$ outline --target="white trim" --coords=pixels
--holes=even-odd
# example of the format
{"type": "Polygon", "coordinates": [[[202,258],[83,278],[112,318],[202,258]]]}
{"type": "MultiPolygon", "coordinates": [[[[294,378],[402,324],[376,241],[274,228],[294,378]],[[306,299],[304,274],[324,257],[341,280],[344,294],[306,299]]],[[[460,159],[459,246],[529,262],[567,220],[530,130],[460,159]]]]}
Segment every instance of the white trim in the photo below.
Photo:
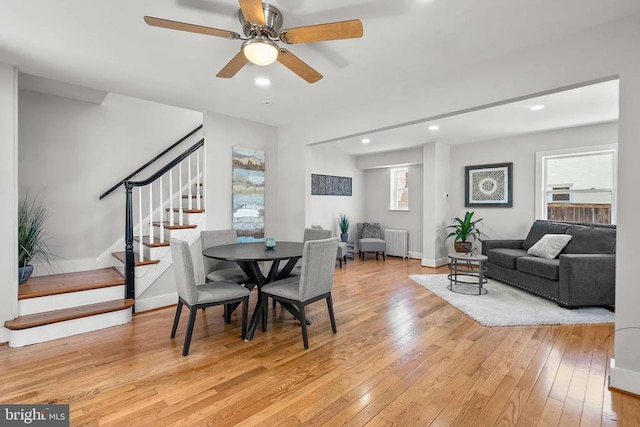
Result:
{"type": "Polygon", "coordinates": [[[610,365],[609,386],[611,387],[637,395],[640,395],[640,373],[616,367],[614,358],[610,358],[610,365]]]}
{"type": "Polygon", "coordinates": [[[156,296],[147,298],[137,299],[135,305],[137,313],[170,306],[177,304],[178,296],[177,292],[169,294],[156,296]]]}
{"type": "Polygon", "coordinates": [[[440,258],[436,260],[422,258],[421,261],[421,265],[423,266],[435,268],[448,264],[449,260],[448,257],[446,258],[440,258]]]}
{"type": "Polygon", "coordinates": [[[422,259],[423,254],[424,253],[420,252],[409,251],[408,253],[408,257],[412,259],[422,259]]]}

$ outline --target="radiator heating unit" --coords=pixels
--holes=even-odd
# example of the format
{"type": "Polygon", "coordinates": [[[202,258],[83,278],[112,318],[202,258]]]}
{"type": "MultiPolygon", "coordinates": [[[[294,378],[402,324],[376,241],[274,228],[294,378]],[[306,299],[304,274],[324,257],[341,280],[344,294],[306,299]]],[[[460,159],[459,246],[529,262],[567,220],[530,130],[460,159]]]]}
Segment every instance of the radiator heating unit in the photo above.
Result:
{"type": "Polygon", "coordinates": [[[386,248],[386,255],[402,257],[403,259],[408,257],[408,230],[386,229],[384,233],[385,234],[386,248]]]}

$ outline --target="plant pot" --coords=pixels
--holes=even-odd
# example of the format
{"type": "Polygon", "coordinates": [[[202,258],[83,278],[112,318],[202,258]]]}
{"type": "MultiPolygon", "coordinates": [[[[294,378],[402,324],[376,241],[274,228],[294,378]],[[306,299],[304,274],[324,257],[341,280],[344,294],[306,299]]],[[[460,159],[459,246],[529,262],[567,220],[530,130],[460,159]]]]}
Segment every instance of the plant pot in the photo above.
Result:
{"type": "Polygon", "coordinates": [[[455,242],[454,245],[455,251],[459,253],[467,253],[472,251],[472,243],[470,242],[455,242]]]}
{"type": "Polygon", "coordinates": [[[348,233],[341,233],[340,236],[340,240],[343,242],[348,242],[348,233]]]}
{"type": "Polygon", "coordinates": [[[35,268],[31,265],[28,265],[24,267],[19,267],[19,284],[22,284],[28,281],[31,276],[33,272],[33,268],[35,268]]]}

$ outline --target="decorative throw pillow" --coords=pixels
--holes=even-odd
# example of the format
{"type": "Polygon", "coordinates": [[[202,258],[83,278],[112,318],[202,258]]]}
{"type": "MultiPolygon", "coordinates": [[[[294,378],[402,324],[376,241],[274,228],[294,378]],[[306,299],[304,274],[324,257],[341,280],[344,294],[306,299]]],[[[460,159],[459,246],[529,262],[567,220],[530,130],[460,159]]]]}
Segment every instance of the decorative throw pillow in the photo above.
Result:
{"type": "Polygon", "coordinates": [[[362,238],[375,238],[382,239],[382,234],[381,230],[380,225],[379,223],[366,223],[366,221],[363,225],[362,234],[362,238]]]}
{"type": "Polygon", "coordinates": [[[527,253],[534,256],[550,259],[556,258],[564,248],[568,244],[572,237],[571,235],[563,234],[546,234],[528,250],[527,253]]]}
{"type": "Polygon", "coordinates": [[[319,225],[311,225],[311,228],[314,229],[323,229],[323,227],[319,225]]]}

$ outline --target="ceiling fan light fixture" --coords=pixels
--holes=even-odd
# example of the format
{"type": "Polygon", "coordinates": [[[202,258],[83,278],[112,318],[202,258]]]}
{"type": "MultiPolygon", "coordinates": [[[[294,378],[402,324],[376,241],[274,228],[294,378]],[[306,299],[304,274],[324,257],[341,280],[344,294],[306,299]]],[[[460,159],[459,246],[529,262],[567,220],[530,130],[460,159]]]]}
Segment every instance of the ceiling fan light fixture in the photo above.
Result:
{"type": "Polygon", "coordinates": [[[251,62],[257,65],[263,66],[271,64],[277,60],[279,53],[279,49],[277,45],[266,37],[260,36],[242,43],[242,51],[247,59],[251,62]]]}

